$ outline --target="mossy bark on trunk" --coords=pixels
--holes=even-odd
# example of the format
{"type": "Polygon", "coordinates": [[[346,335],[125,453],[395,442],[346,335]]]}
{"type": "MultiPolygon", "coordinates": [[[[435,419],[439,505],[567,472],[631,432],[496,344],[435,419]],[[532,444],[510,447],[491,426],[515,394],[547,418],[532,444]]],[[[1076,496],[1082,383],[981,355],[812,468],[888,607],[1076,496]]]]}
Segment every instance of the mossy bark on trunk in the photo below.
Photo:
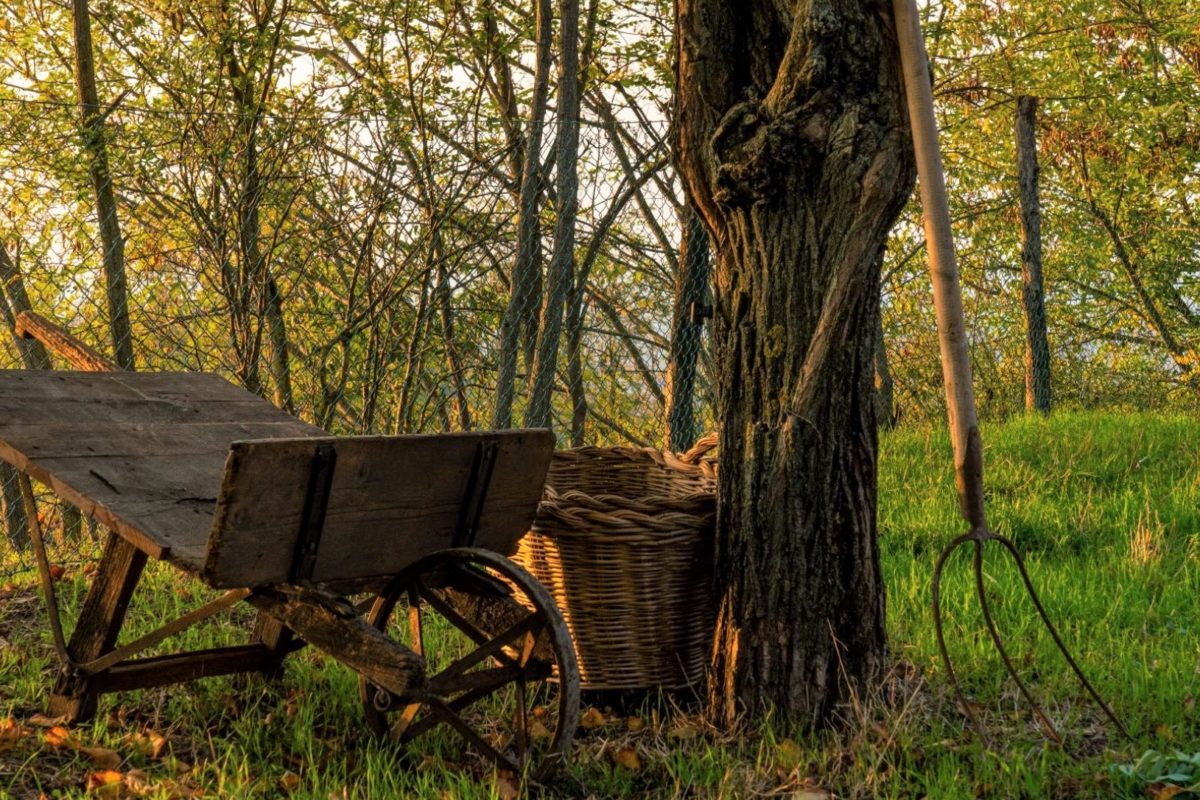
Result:
{"type": "Polygon", "coordinates": [[[876,414],[873,382],[880,268],[886,237],[913,187],[914,168],[890,4],[873,0],[723,3],[719,0],[677,0],[677,138],[679,164],[691,199],[703,217],[715,244],[713,337],[717,361],[721,442],[716,581],[720,609],[709,690],[711,715],[722,725],[772,708],[788,719],[812,725],[828,723],[849,692],[879,672],[885,658],[884,595],[876,538],[876,414]]]}

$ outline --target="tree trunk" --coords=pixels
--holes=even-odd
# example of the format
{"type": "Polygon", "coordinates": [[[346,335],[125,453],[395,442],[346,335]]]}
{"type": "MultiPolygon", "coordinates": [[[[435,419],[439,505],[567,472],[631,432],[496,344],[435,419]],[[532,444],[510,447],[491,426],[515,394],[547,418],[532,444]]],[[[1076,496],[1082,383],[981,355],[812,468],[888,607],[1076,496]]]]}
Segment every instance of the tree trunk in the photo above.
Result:
{"type": "Polygon", "coordinates": [[[721,0],[676,0],[678,56],[676,87],[678,158],[689,195],[711,232],[717,255],[714,278],[714,323],[721,444],[715,565],[718,618],[709,690],[710,712],[716,722],[731,726],[742,713],[757,715],[773,708],[785,718],[811,726],[829,723],[840,703],[879,672],[885,657],[884,594],[876,537],[876,427],[874,393],[874,344],[883,244],[915,181],[891,4],[885,0],[726,3],[721,0]]]}
{"type": "MultiPolygon", "coordinates": [[[[17,336],[15,322],[17,315],[33,310],[19,267],[0,244],[0,307],[5,323],[13,337],[24,368],[32,370],[51,369],[52,364],[49,353],[41,341],[17,336]]],[[[27,520],[18,481],[18,471],[6,463],[0,463],[0,492],[3,496],[4,514],[10,542],[16,547],[21,548],[28,544],[27,520]]],[[[80,511],[65,501],[59,501],[65,541],[75,541],[82,537],[84,521],[80,511]]]]}
{"type": "Polygon", "coordinates": [[[695,417],[695,384],[698,359],[702,341],[702,320],[693,317],[693,310],[705,306],[710,268],[708,234],[699,216],[689,202],[684,209],[683,233],[676,273],[676,293],[673,316],[667,381],[668,411],[668,448],[676,452],[685,451],[693,445],[698,434],[695,417]]]}
{"type": "MultiPolygon", "coordinates": [[[[48,366],[49,360],[42,343],[15,336],[15,316],[23,310],[28,310],[28,300],[20,274],[4,247],[0,244],[0,309],[5,325],[12,335],[25,368],[42,368],[38,366],[30,366],[30,356],[36,353],[41,354],[42,364],[48,366]]],[[[7,540],[14,549],[23,550],[29,545],[27,521],[20,489],[18,471],[6,462],[0,462],[0,501],[2,505],[7,540]]]]}
{"type": "Polygon", "coordinates": [[[1017,100],[1016,120],[1017,158],[1021,221],[1023,301],[1026,337],[1025,360],[1025,404],[1027,410],[1049,413],[1051,406],[1051,376],[1042,266],[1041,212],[1039,192],[1039,172],[1036,136],[1037,97],[1021,96],[1017,100]]]}
{"type": "Polygon", "coordinates": [[[115,359],[122,369],[131,370],[135,369],[132,334],[128,306],[123,240],[104,138],[104,114],[101,110],[96,85],[88,0],[72,0],[78,93],[81,105],[81,128],[89,162],[89,172],[94,194],[102,246],[110,331],[115,359]]]}
{"type": "Polygon", "coordinates": [[[578,206],[577,197],[578,189],[577,172],[579,129],[578,45],[579,11],[578,0],[560,0],[560,73],[558,91],[558,107],[556,155],[556,216],[553,254],[550,265],[532,374],[525,423],[527,428],[547,428],[551,422],[551,395],[556,374],[565,303],[573,284],[575,260],[575,229],[578,206]]]}
{"type": "Polygon", "coordinates": [[[275,405],[289,413],[295,413],[290,366],[290,346],[282,307],[283,301],[275,278],[268,267],[264,266],[263,271],[265,286],[265,314],[267,319],[269,339],[271,346],[269,362],[273,385],[273,396],[275,405]]]}
{"type": "Polygon", "coordinates": [[[510,298],[501,323],[496,398],[492,427],[498,430],[511,427],[518,350],[523,324],[536,311],[539,279],[537,273],[541,247],[539,228],[539,212],[541,189],[540,151],[548,93],[552,35],[552,0],[538,0],[536,28],[537,50],[533,96],[527,140],[523,146],[524,160],[518,200],[517,255],[510,279],[510,298]]]}

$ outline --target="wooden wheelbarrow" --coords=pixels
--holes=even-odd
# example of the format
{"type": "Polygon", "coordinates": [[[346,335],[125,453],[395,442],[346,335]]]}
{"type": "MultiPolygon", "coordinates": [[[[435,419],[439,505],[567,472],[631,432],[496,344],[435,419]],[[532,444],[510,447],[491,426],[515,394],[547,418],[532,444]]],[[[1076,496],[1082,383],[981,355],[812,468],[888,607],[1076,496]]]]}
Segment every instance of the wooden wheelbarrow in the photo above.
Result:
{"type": "Polygon", "coordinates": [[[390,437],[333,437],[214,375],[190,373],[0,371],[0,456],[22,472],[22,487],[61,670],[50,695],[50,713],[77,722],[94,714],[98,695],[233,673],[277,674],[285,655],[309,643],[358,673],[366,721],[372,730],[406,742],[443,723],[459,733],[475,753],[518,775],[540,779],[562,761],[578,720],[579,678],[572,643],[560,613],[546,592],[528,573],[505,558],[528,528],[540,497],[554,441],[548,430],[390,437]],[[37,480],[111,530],[70,640],[64,636],[29,477],[37,480]],[[148,557],[164,561],[224,592],[218,598],[132,641],[120,642],[121,626],[148,557]],[[260,612],[249,644],[137,658],[173,635],[242,601],[260,612]]]}

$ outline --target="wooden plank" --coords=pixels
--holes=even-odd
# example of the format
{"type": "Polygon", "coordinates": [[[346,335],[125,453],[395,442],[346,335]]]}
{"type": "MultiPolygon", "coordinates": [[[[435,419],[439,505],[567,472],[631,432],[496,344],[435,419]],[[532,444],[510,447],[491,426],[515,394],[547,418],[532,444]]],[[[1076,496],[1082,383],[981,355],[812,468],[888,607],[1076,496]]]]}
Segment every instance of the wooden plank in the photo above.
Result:
{"type": "Polygon", "coordinates": [[[86,423],[0,424],[4,440],[32,460],[63,458],[95,459],[103,457],[190,456],[216,453],[223,459],[234,441],[328,435],[323,431],[295,420],[280,422],[221,422],[159,425],[119,423],[101,427],[86,423]]]}
{"type": "Polygon", "coordinates": [[[359,437],[237,443],[232,449],[210,539],[204,578],[215,587],[252,586],[286,582],[293,557],[313,454],[319,444],[330,444],[337,449],[337,463],[313,576],[313,582],[348,581],[393,574],[425,554],[451,546],[471,469],[481,442],[495,442],[498,450],[489,493],[482,509],[475,545],[508,554],[528,528],[540,499],[554,441],[549,431],[507,431],[503,432],[389,437],[359,437]]]}
{"type": "Polygon", "coordinates": [[[19,336],[39,341],[48,349],[66,360],[76,368],[82,370],[97,371],[118,370],[117,364],[42,316],[30,311],[24,311],[17,316],[15,322],[15,333],[19,336]]]}
{"type": "Polygon", "coordinates": [[[248,644],[158,656],[129,661],[116,665],[92,679],[94,690],[99,693],[105,693],[155,687],[188,681],[204,677],[251,672],[263,672],[274,662],[271,652],[261,644],[248,644]]]}
{"type": "Polygon", "coordinates": [[[384,633],[369,625],[350,608],[340,608],[332,599],[311,591],[283,592],[265,591],[251,595],[248,601],[296,632],[298,636],[377,685],[395,694],[406,695],[424,684],[425,662],[420,656],[387,637],[384,633]]]}
{"type": "Polygon", "coordinates": [[[43,483],[77,508],[120,534],[149,556],[167,560],[194,573],[201,568],[230,443],[246,438],[290,438],[324,435],[324,431],[301,421],[215,375],[180,373],[115,373],[0,371],[0,457],[43,483]]]}

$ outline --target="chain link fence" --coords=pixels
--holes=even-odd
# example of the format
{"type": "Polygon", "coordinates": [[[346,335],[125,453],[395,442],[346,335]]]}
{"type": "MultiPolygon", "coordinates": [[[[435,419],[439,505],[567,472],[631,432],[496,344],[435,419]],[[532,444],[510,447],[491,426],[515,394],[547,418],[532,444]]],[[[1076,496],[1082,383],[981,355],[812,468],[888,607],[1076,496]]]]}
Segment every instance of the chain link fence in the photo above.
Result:
{"type": "MultiPolygon", "coordinates": [[[[552,427],[561,446],[624,444],[683,449],[712,424],[713,390],[704,322],[710,257],[706,233],[688,210],[670,160],[667,125],[643,119],[580,122],[572,137],[551,122],[506,130],[504,121],[415,118],[400,122],[381,116],[322,113],[278,117],[121,106],[104,118],[80,118],[78,105],[0,102],[0,303],[5,329],[0,336],[0,368],[67,368],[53,353],[16,335],[15,320],[25,310],[48,318],[127,369],[215,372],[335,434],[391,434],[530,426],[552,427]],[[577,138],[576,180],[555,169],[557,148],[577,138]]],[[[60,562],[91,558],[98,535],[80,515],[39,488],[42,520],[60,562]]],[[[16,473],[2,469],[0,578],[32,568],[16,473]]]]}

